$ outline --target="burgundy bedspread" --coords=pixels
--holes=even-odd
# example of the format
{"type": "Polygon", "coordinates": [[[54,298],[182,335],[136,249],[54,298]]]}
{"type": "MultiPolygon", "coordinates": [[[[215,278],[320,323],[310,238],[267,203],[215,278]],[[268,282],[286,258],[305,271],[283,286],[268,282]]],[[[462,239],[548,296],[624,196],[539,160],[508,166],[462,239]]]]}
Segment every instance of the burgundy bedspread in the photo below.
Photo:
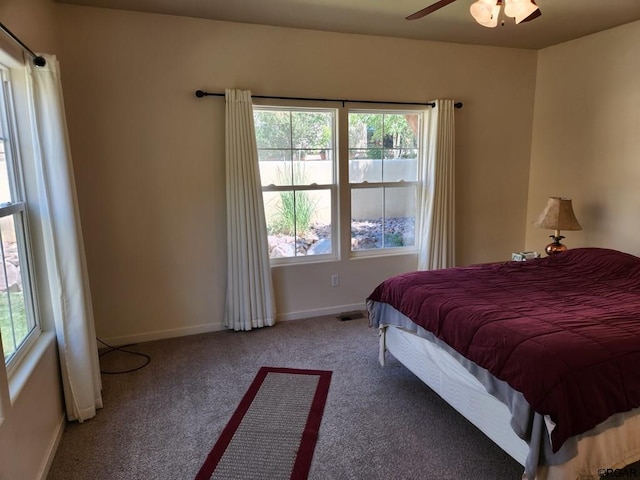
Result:
{"type": "Polygon", "coordinates": [[[591,429],[614,413],[625,412],[640,406],[640,258],[608,249],[584,248],[571,250],[555,256],[526,262],[512,262],[402,274],[386,280],[374,290],[368,299],[389,304],[450,345],[457,351],[522,393],[535,411],[549,416],[556,425],[551,434],[553,450],[557,451],[566,439],[591,429]]]}

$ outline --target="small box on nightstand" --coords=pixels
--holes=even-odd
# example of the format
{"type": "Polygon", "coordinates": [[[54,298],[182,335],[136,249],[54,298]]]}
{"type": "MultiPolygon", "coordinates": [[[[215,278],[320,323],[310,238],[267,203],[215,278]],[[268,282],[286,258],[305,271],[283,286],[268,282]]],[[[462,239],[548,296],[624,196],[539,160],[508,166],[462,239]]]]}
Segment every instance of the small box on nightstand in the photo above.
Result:
{"type": "Polygon", "coordinates": [[[531,251],[527,252],[522,252],[512,253],[512,261],[525,261],[533,259],[540,258],[540,253],[536,252],[532,252],[531,251]]]}

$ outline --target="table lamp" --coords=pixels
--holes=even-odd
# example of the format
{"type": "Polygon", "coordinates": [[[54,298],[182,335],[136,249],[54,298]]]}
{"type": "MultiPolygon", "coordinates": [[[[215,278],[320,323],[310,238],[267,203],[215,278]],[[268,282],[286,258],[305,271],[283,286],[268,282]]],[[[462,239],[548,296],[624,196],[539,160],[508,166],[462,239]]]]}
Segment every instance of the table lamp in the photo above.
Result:
{"type": "Polygon", "coordinates": [[[549,255],[553,255],[567,250],[567,247],[559,241],[566,237],[560,235],[561,230],[577,231],[582,229],[575,216],[573,211],[571,199],[556,197],[550,197],[547,202],[545,209],[534,223],[535,226],[546,229],[555,230],[554,234],[549,236],[554,240],[545,247],[545,252],[549,255]]]}

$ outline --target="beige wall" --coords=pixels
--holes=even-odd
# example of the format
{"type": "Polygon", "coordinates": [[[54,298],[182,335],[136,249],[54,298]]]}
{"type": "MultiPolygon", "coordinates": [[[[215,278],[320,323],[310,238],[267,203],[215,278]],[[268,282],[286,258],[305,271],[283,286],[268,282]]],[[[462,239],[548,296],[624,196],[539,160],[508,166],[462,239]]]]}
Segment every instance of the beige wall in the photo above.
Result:
{"type": "Polygon", "coordinates": [[[37,353],[38,361],[29,363],[28,374],[19,379],[14,378],[12,383],[21,383],[15,387],[20,391],[14,393],[13,402],[0,426],[0,479],[6,480],[19,479],[32,480],[45,479],[64,427],[64,418],[62,404],[57,350],[54,335],[50,333],[44,336],[43,340],[32,349],[37,353]]]}
{"type": "MultiPolygon", "coordinates": [[[[457,112],[457,196],[458,260],[459,264],[505,259],[524,245],[530,142],[537,52],[308,31],[60,5],[62,47],[59,53],[98,334],[114,340],[146,339],[221,328],[226,264],[224,161],[224,101],[220,98],[195,99],[194,90],[224,91],[226,87],[250,88],[255,94],[399,101],[424,101],[435,98],[454,98],[465,102],[465,108],[457,112]]],[[[286,319],[363,304],[366,295],[386,276],[415,268],[415,255],[274,268],[278,312],[286,319]],[[341,287],[330,287],[330,275],[340,274],[341,287]]]]}
{"type": "MultiPolygon", "coordinates": [[[[35,52],[48,53],[54,53],[58,50],[57,35],[57,28],[55,20],[56,5],[50,0],[1,0],[0,5],[0,21],[35,52]]],[[[0,47],[9,49],[19,55],[23,54],[15,43],[3,34],[0,34],[0,47]]]]}
{"type": "Polygon", "coordinates": [[[589,246],[613,248],[639,255],[638,233],[640,225],[640,101],[638,47],[640,43],[640,21],[540,51],[539,55],[528,208],[526,246],[530,250],[541,249],[550,240],[546,237],[550,232],[538,229],[530,225],[543,208],[548,196],[572,197],[575,213],[584,230],[577,232],[565,232],[565,244],[570,247],[589,246]]]}

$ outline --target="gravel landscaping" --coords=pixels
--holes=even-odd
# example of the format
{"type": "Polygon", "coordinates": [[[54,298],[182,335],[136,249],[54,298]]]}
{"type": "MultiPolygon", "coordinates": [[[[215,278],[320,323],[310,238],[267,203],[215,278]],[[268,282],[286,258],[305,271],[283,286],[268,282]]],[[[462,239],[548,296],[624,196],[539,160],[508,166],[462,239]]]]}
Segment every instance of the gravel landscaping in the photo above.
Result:
{"type": "MultiPolygon", "coordinates": [[[[410,217],[396,217],[392,218],[362,219],[352,220],[351,227],[351,243],[353,251],[397,247],[415,245],[415,219],[410,217]],[[383,246],[383,231],[385,235],[383,246]],[[383,222],[386,226],[383,230],[383,222]]],[[[276,234],[268,236],[270,258],[289,257],[304,255],[314,255],[330,253],[331,249],[330,232],[330,226],[326,225],[314,224],[304,235],[300,235],[297,239],[289,235],[280,235],[276,234]]]]}

